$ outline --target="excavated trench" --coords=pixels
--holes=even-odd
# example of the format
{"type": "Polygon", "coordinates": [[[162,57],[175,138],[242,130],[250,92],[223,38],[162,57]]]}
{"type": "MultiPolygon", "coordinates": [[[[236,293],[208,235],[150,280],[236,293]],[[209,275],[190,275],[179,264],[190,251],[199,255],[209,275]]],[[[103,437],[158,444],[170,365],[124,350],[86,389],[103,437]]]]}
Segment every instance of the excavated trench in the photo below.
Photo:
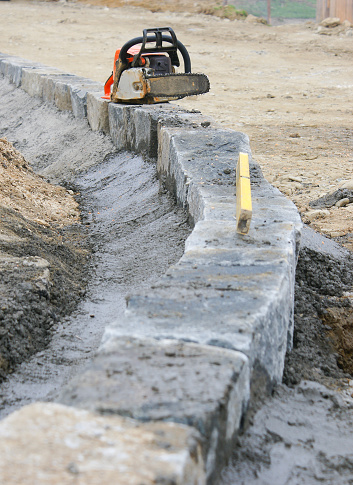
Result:
{"type": "Polygon", "coordinates": [[[303,380],[313,380],[330,387],[334,386],[336,379],[351,379],[353,375],[352,357],[353,347],[353,254],[342,249],[342,253],[339,257],[304,246],[301,250],[296,272],[295,303],[295,325],[293,351],[287,355],[284,376],[284,383],[293,386],[303,380]]]}
{"type": "MultiPolygon", "coordinates": [[[[20,288],[15,296],[16,303],[12,301],[12,320],[16,322],[12,332],[12,344],[26,348],[27,340],[20,331],[24,317],[31,331],[50,326],[35,347],[36,354],[30,359],[23,353],[24,362],[1,387],[1,414],[5,415],[16,408],[33,400],[53,400],[63,384],[90,359],[99,344],[105,326],[125,311],[125,297],[131,292],[155,282],[169,266],[181,258],[185,239],[190,231],[184,211],[176,208],[169,195],[160,193],[154,166],[128,154],[121,153],[96,166],[75,179],[71,187],[79,194],[82,210],[82,224],[74,228],[76,238],[84,239],[85,255],[90,255],[86,264],[71,251],[72,240],[64,242],[67,252],[71,252],[70,262],[73,273],[64,275],[60,281],[55,281],[46,295],[37,295],[41,305],[28,305],[29,315],[25,312],[20,320],[15,315],[20,310],[23,296],[20,288]],[[32,312],[43,314],[43,318],[39,320],[32,312]],[[58,286],[62,298],[57,302],[58,286]],[[75,287],[69,284],[74,275],[75,287]],[[57,314],[53,318],[53,307],[57,314]],[[57,308],[61,301],[63,307],[57,308]]],[[[28,247],[24,247],[22,255],[28,253],[28,247]]]]}
{"type": "Polygon", "coordinates": [[[99,345],[105,326],[124,312],[126,295],[154,282],[183,254],[184,242],[190,231],[185,212],[176,206],[171,197],[160,188],[154,163],[125,152],[117,153],[108,138],[91,132],[85,122],[79,123],[70,116],[44,106],[38,101],[3,82],[6,99],[14,109],[9,110],[3,104],[0,137],[5,137],[19,149],[35,170],[51,180],[65,184],[81,205],[81,222],[60,228],[56,225],[44,225],[29,220],[13,209],[1,207],[2,237],[0,241],[1,253],[7,257],[1,261],[1,334],[2,377],[8,376],[1,386],[0,416],[5,416],[17,408],[36,400],[53,400],[60,389],[92,356],[99,345]],[[49,272],[45,279],[43,271],[49,272]]]}

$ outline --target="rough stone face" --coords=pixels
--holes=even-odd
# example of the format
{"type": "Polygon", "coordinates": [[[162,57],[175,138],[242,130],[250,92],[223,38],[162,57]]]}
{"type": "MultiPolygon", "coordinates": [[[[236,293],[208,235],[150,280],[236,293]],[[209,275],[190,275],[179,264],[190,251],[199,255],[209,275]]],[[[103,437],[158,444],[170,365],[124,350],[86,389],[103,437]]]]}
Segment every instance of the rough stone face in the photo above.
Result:
{"type": "MultiPolygon", "coordinates": [[[[142,154],[150,158],[157,158],[159,135],[157,135],[159,125],[177,127],[188,127],[194,129],[200,127],[202,123],[206,123],[205,118],[199,112],[195,113],[190,113],[177,107],[177,106],[166,103],[158,105],[129,105],[109,103],[109,113],[110,133],[116,146],[120,149],[124,149],[142,154]]],[[[212,122],[207,122],[208,127],[212,122]]]]}
{"type": "Polygon", "coordinates": [[[73,111],[74,117],[83,118],[87,117],[87,92],[97,92],[100,96],[103,92],[103,85],[84,78],[62,72],[57,69],[41,65],[41,64],[2,54],[0,54],[0,72],[8,78],[16,87],[20,87],[26,91],[29,95],[42,98],[45,102],[55,104],[60,110],[73,111]]]}
{"type": "Polygon", "coordinates": [[[66,111],[72,111],[71,97],[69,87],[63,76],[58,76],[57,78],[53,79],[54,83],[54,103],[59,110],[66,111]]]}
{"type": "Polygon", "coordinates": [[[241,133],[218,129],[211,126],[203,127],[202,121],[198,123],[192,123],[177,127],[161,126],[159,133],[160,139],[157,167],[160,175],[168,187],[175,195],[179,203],[187,207],[191,217],[195,223],[199,220],[204,219],[204,210],[206,201],[212,198],[215,203],[218,197],[224,198],[235,195],[235,169],[239,152],[244,151],[248,153],[250,149],[247,136],[241,133]]]}
{"type": "Polygon", "coordinates": [[[159,119],[167,113],[173,112],[175,108],[168,105],[164,106],[138,106],[109,103],[109,114],[110,132],[114,143],[118,148],[140,153],[150,158],[157,157],[157,124],[159,119]]]}
{"type": "Polygon", "coordinates": [[[22,68],[26,66],[25,64],[20,61],[11,61],[13,62],[8,62],[7,71],[7,76],[16,87],[18,87],[21,85],[22,77],[22,68]]]}
{"type": "Polygon", "coordinates": [[[137,339],[130,337],[122,337],[118,339],[109,339],[101,349],[89,368],[69,385],[61,398],[61,402],[104,414],[126,416],[143,421],[171,421],[192,426],[198,430],[203,437],[202,452],[207,468],[208,479],[214,475],[216,468],[225,462],[234,442],[234,438],[240,427],[242,417],[247,407],[249,396],[249,371],[246,357],[237,352],[172,340],[137,339]]]}
{"type": "Polygon", "coordinates": [[[46,87],[50,79],[50,75],[60,72],[56,70],[48,68],[48,69],[41,67],[26,67],[22,69],[21,88],[28,93],[31,97],[38,97],[50,100],[50,103],[54,101],[54,96],[49,97],[45,94],[47,89],[46,87]]]}
{"type": "MultiPolygon", "coordinates": [[[[225,257],[225,263],[213,264],[209,261],[196,267],[192,258],[185,264],[172,267],[164,278],[149,291],[132,295],[129,299],[126,317],[124,321],[115,322],[110,328],[110,335],[131,335],[143,337],[186,339],[205,345],[214,345],[244,352],[253,364],[258,360],[272,383],[280,380],[287,346],[287,339],[290,329],[292,292],[291,292],[288,261],[281,259],[273,264],[254,265],[250,267],[238,265],[233,253],[225,257]]],[[[205,259],[210,259],[210,253],[205,253],[205,259]]]]}
{"type": "Polygon", "coordinates": [[[53,98],[55,104],[59,110],[72,111],[75,117],[80,117],[78,111],[77,100],[73,93],[85,89],[85,95],[82,96],[81,105],[81,117],[87,117],[87,92],[96,92],[101,96],[103,89],[103,85],[93,82],[89,80],[72,75],[61,74],[56,76],[51,76],[54,85],[53,98]],[[76,104],[74,107],[73,104],[76,100],[76,104]]]}
{"type": "Polygon", "coordinates": [[[171,118],[166,127],[159,121],[159,142],[157,167],[160,175],[181,204],[185,206],[196,225],[186,244],[184,257],[149,291],[129,297],[126,320],[114,323],[108,331],[110,335],[132,335],[142,337],[188,339],[201,344],[214,345],[244,352],[248,357],[252,367],[261,369],[270,385],[281,380],[286,350],[291,346],[293,327],[294,277],[301,223],[294,205],[263,179],[260,168],[250,159],[254,214],[251,229],[247,236],[237,235],[235,220],[235,169],[239,151],[249,152],[248,138],[244,134],[208,127],[204,129],[201,123],[175,123],[179,115],[171,118]]]}
{"type": "Polygon", "coordinates": [[[92,92],[87,92],[87,118],[90,126],[93,131],[101,131],[106,134],[110,134],[109,128],[109,124],[108,107],[109,101],[102,99],[103,91],[102,93],[92,92]]]}
{"type": "Polygon", "coordinates": [[[0,423],[0,483],[8,485],[53,485],[74,484],[97,485],[150,485],[154,484],[201,485],[205,483],[204,466],[201,454],[200,439],[196,431],[186,426],[172,423],[142,423],[116,416],[112,417],[103,417],[89,412],[51,403],[37,403],[25,407],[11,415],[0,423]]]}
{"type": "MultiPolygon", "coordinates": [[[[11,83],[15,84],[16,88],[20,86],[22,81],[22,72],[25,68],[29,69],[44,68],[44,66],[42,66],[38,63],[22,59],[15,56],[12,56],[0,53],[0,71],[3,75],[7,77],[11,83]]],[[[48,68],[49,72],[55,70],[54,68],[48,68]]]]}
{"type": "Polygon", "coordinates": [[[99,83],[95,83],[89,80],[83,80],[82,82],[75,84],[69,86],[71,97],[71,102],[73,115],[77,118],[83,119],[87,117],[87,93],[90,92],[103,93],[103,86],[99,83]]]}

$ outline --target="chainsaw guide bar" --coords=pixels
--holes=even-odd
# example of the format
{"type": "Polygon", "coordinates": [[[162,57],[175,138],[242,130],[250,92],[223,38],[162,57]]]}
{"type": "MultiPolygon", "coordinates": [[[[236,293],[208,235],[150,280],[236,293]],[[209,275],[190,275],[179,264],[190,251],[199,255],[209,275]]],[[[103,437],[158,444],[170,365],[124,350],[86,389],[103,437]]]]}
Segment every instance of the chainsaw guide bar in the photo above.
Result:
{"type": "Polygon", "coordinates": [[[179,73],[181,74],[171,74],[146,77],[146,81],[150,84],[150,92],[147,94],[156,97],[175,97],[180,99],[186,96],[190,96],[202,94],[208,92],[210,88],[210,84],[207,76],[203,74],[179,73]]]}

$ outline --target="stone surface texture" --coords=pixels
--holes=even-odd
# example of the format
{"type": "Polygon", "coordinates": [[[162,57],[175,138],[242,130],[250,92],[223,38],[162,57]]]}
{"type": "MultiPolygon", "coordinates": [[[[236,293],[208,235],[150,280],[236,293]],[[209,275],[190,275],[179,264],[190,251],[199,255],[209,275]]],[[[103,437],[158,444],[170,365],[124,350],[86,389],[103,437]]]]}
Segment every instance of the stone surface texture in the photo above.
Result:
{"type": "Polygon", "coordinates": [[[87,411],[52,403],[35,403],[15,412],[0,423],[0,483],[8,485],[66,485],[70,484],[149,485],[155,484],[200,485],[205,481],[204,469],[198,433],[193,428],[173,423],[142,423],[117,416],[111,417],[103,417],[87,411]]]}
{"type": "Polygon", "coordinates": [[[195,427],[202,437],[202,453],[209,475],[214,474],[217,464],[224,463],[231,450],[249,399],[249,373],[248,360],[243,354],[215,347],[204,346],[173,340],[134,339],[127,337],[109,340],[100,350],[96,358],[85,372],[72,381],[63,394],[61,401],[65,404],[81,407],[106,415],[122,415],[143,421],[172,421],[195,427]]]}
{"type": "MultiPolygon", "coordinates": [[[[86,118],[92,129],[109,135],[118,149],[136,152],[155,162],[161,182],[188,212],[193,231],[186,243],[184,256],[150,289],[130,296],[124,318],[111,323],[106,329],[101,346],[89,368],[75,378],[62,393],[61,401],[77,408],[87,408],[90,412],[53,405],[44,412],[56,414],[64,434],[66,422],[71,422],[69,444],[56,447],[55,460],[36,455],[33,472],[40,482],[51,473],[54,461],[66,478],[52,483],[96,483],[96,475],[102,485],[114,483],[180,483],[189,484],[214,483],[219,469],[227,460],[249,404],[249,397],[271,389],[282,377],[285,352],[292,345],[295,267],[300,243],[301,222],[295,206],[263,178],[260,168],[252,158],[248,138],[245,134],[223,129],[197,111],[190,112],[169,104],[146,106],[115,105],[102,99],[103,91],[96,83],[0,53],[0,73],[17,86],[62,110],[71,111],[74,118],[86,118]],[[120,419],[119,414],[142,422],[155,421],[155,425],[133,425],[131,433],[112,442],[104,453],[80,454],[83,464],[76,458],[67,462],[67,449],[82,446],[78,423],[94,420],[105,429],[102,423],[120,419]],[[147,473],[138,481],[114,481],[120,465],[116,456],[124,450],[124,460],[132,464],[137,455],[133,436],[137,428],[143,437],[145,426],[167,426],[181,447],[175,452],[173,443],[162,460],[163,446],[152,452],[147,439],[141,465],[134,467],[134,472],[147,473]],[[239,152],[249,153],[253,216],[249,233],[244,237],[236,232],[235,213],[236,208],[235,173],[239,152]],[[190,446],[191,429],[202,438],[200,444],[190,446]],[[79,479],[86,469],[91,471],[91,478],[79,479]],[[107,462],[106,476],[97,476],[107,462]],[[100,418],[91,412],[106,415],[100,418]],[[176,422],[177,426],[160,421],[176,422]]],[[[53,437],[43,418],[32,419],[24,410],[4,423],[1,432],[14,437],[20,421],[27,437],[33,435],[32,447],[51,443],[53,437]]],[[[6,438],[6,451],[2,459],[2,473],[6,472],[6,462],[13,467],[17,439],[6,438]]]]}

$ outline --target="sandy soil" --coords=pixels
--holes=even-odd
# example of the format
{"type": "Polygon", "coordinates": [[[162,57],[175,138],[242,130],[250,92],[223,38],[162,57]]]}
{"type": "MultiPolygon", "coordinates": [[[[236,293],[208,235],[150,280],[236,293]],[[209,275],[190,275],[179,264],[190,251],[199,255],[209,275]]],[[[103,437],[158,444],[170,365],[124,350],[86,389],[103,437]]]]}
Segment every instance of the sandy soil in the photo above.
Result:
{"type": "Polygon", "coordinates": [[[73,192],[47,182],[44,178],[33,171],[21,153],[14,148],[6,139],[0,137],[0,322],[0,382],[30,355],[46,346],[59,319],[74,309],[77,302],[82,296],[81,290],[85,285],[82,269],[89,253],[79,222],[78,204],[73,196],[73,192]]]}
{"type": "MultiPolygon", "coordinates": [[[[194,71],[207,73],[211,82],[211,93],[177,102],[186,108],[196,108],[228,127],[245,132],[250,136],[253,153],[268,179],[296,203],[303,216],[304,221],[330,237],[337,237],[351,249],[353,244],[353,203],[338,207],[312,208],[309,204],[322,196],[333,192],[347,181],[352,180],[352,150],[353,140],[351,131],[353,76],[353,31],[348,24],[334,28],[320,28],[312,23],[271,27],[262,24],[240,21],[232,21],[190,12],[153,12],[137,7],[110,8],[103,5],[115,3],[110,0],[91,0],[101,5],[91,6],[77,2],[26,2],[14,0],[0,3],[1,17],[6,19],[0,32],[0,50],[52,66],[99,81],[104,82],[110,73],[115,50],[131,38],[141,34],[143,28],[170,25],[189,50],[194,71]]],[[[163,8],[188,8],[188,1],[165,3],[163,8]]],[[[189,10],[199,9],[199,3],[189,10]]],[[[352,191],[352,181],[348,188],[352,191]]]]}
{"type": "Polygon", "coordinates": [[[0,139],[0,195],[1,204],[13,210],[21,213],[23,217],[48,227],[49,223],[55,223],[59,226],[63,226],[79,222],[79,213],[78,204],[74,198],[72,191],[68,192],[62,187],[53,185],[49,183],[42,177],[34,173],[31,169],[21,153],[16,150],[6,139],[0,139]]]}

